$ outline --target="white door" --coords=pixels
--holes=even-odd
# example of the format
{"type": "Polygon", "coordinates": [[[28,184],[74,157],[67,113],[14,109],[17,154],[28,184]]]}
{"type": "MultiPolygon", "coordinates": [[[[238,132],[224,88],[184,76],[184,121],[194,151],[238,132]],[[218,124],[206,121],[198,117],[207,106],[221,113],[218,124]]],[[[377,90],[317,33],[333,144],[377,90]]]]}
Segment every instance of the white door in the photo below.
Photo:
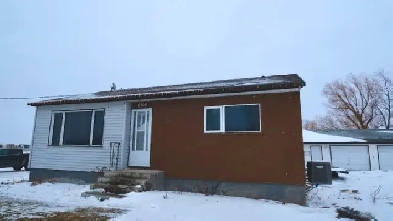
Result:
{"type": "Polygon", "coordinates": [[[312,145],[311,148],[311,161],[321,161],[323,160],[322,151],[322,146],[318,145],[312,145]]]}
{"type": "Polygon", "coordinates": [[[150,165],[151,134],[152,120],[152,109],[142,109],[132,110],[131,131],[131,144],[129,160],[129,166],[144,167],[149,167],[150,165]]]}
{"type": "Polygon", "coordinates": [[[393,146],[389,145],[391,146],[378,146],[379,162],[379,164],[380,170],[385,171],[393,170],[393,146]]]}
{"type": "Polygon", "coordinates": [[[363,145],[359,146],[349,145],[345,146],[333,145],[330,146],[331,154],[332,166],[336,167],[340,167],[349,171],[370,171],[370,159],[369,155],[368,146],[363,145]]]}

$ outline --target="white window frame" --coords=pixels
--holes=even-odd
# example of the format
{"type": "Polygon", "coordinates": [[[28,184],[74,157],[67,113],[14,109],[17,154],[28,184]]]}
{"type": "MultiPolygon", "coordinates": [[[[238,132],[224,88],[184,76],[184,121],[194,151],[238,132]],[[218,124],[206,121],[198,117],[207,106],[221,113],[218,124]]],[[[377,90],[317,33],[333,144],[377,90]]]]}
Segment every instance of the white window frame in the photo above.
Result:
{"type": "Polygon", "coordinates": [[[103,135],[101,145],[94,145],[92,144],[93,140],[94,128],[94,124],[95,112],[98,111],[104,111],[104,129],[105,127],[105,109],[84,109],[80,110],[60,111],[53,111],[52,113],[50,126],[49,139],[49,146],[84,146],[101,147],[103,146],[104,132],[103,135]],[[91,126],[90,135],[90,140],[89,145],[63,145],[64,128],[65,120],[65,113],[76,112],[85,112],[87,111],[92,112],[91,126]],[[59,145],[52,145],[54,117],[56,113],[61,113],[62,115],[62,123],[60,133],[60,138],[59,145]]]}
{"type": "Polygon", "coordinates": [[[205,106],[204,109],[204,133],[257,133],[262,131],[262,127],[261,118],[262,118],[261,111],[261,105],[259,104],[237,104],[233,105],[225,105],[209,106],[205,106]],[[225,107],[232,106],[246,106],[248,105],[254,105],[252,106],[258,105],[259,109],[259,117],[260,115],[259,124],[260,128],[259,131],[225,131],[225,107]],[[207,110],[211,110],[209,109],[219,109],[220,111],[220,129],[218,130],[210,131],[206,130],[206,118],[207,110]]]}

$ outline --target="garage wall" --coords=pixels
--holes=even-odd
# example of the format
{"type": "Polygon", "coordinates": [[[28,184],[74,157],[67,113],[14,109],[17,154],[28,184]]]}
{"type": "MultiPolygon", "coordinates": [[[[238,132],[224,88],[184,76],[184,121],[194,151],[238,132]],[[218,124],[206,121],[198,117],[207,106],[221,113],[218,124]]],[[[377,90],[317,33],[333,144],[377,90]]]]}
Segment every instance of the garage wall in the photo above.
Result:
{"type": "Polygon", "coordinates": [[[379,145],[373,144],[369,144],[369,148],[370,162],[371,170],[379,170],[379,166],[378,151],[377,146],[379,145]]]}
{"type": "Polygon", "coordinates": [[[311,146],[322,146],[322,161],[325,162],[331,162],[331,158],[330,154],[329,145],[327,144],[304,144],[305,162],[306,163],[308,162],[306,161],[311,161],[312,159],[311,146]]]}
{"type": "Polygon", "coordinates": [[[378,145],[377,147],[378,151],[379,167],[380,170],[385,171],[393,170],[393,145],[378,145]]]}
{"type": "MultiPolygon", "coordinates": [[[[386,159],[386,155],[385,153],[382,157],[378,152],[378,146],[391,146],[392,150],[392,155],[393,153],[393,145],[385,145],[367,144],[369,147],[369,155],[370,161],[369,159],[370,166],[370,170],[380,170],[380,164],[379,159],[381,157],[383,161],[385,157],[386,159]]],[[[323,162],[332,162],[330,147],[332,145],[326,144],[304,144],[305,162],[306,163],[312,159],[311,154],[311,146],[314,145],[320,145],[322,146],[323,162]]],[[[382,166],[381,170],[382,169],[385,169],[389,166],[382,166]]],[[[350,145],[348,144],[341,144],[344,145],[350,145]]]]}

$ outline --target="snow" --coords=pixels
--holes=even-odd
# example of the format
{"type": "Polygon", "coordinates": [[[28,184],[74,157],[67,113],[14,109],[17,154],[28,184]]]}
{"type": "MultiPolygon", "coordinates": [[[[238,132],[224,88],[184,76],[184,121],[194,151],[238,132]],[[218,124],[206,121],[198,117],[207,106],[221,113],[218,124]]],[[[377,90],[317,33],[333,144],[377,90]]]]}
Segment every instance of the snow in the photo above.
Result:
{"type": "Polygon", "coordinates": [[[311,143],[326,142],[326,143],[333,142],[368,142],[364,140],[347,137],[339,136],[328,135],[315,132],[306,130],[303,130],[303,142],[311,143]]]}
{"type": "Polygon", "coordinates": [[[119,98],[131,96],[146,95],[163,94],[167,94],[189,92],[193,92],[202,91],[210,89],[215,89],[223,87],[246,86],[258,85],[262,85],[282,83],[293,83],[300,80],[300,77],[296,75],[297,80],[296,79],[292,79],[290,75],[277,76],[273,75],[273,76],[250,78],[233,79],[229,80],[223,80],[208,82],[193,83],[177,85],[160,86],[156,86],[145,88],[140,88],[120,89],[112,92],[106,91],[107,95],[99,94],[103,92],[72,95],[46,96],[35,100],[30,104],[40,103],[44,104],[63,100],[85,100],[108,98],[119,98]]]}
{"type": "Polygon", "coordinates": [[[326,206],[330,207],[334,204],[342,207],[349,206],[362,212],[369,212],[379,220],[392,220],[393,214],[393,171],[386,172],[380,171],[352,171],[348,174],[340,174],[340,177],[344,177],[344,180],[333,181],[333,185],[320,186],[312,190],[309,196],[310,201],[309,206],[314,207],[322,207],[326,206]],[[376,196],[375,204],[373,201],[373,193],[378,190],[379,186],[381,187],[379,192],[376,196]],[[352,190],[357,190],[359,193],[352,193],[352,190]],[[341,192],[344,190],[350,190],[348,191],[341,192]]]}
{"type": "MultiPolygon", "coordinates": [[[[0,203],[2,199],[33,200],[44,205],[49,205],[58,210],[66,208],[70,210],[79,207],[99,207],[125,209],[129,211],[113,219],[123,221],[134,220],[143,221],[147,220],[151,221],[160,220],[172,221],[183,220],[196,220],[231,221],[246,220],[250,221],[269,220],[330,220],[336,220],[335,206],[349,206],[364,212],[369,212],[379,220],[389,220],[393,215],[393,172],[370,171],[368,172],[351,172],[347,174],[339,175],[345,180],[335,180],[332,185],[321,185],[313,189],[309,196],[309,207],[264,200],[257,200],[238,197],[212,196],[206,196],[202,194],[174,192],[162,192],[156,191],[127,194],[125,198],[119,199],[112,198],[101,202],[94,197],[82,198],[81,193],[89,190],[89,186],[85,185],[43,183],[35,186],[28,182],[16,183],[12,185],[0,185],[0,203]],[[376,190],[382,186],[374,204],[371,194],[376,190]],[[358,190],[358,193],[352,193],[352,190],[358,190]],[[341,192],[341,190],[349,190],[349,192],[341,192]]],[[[15,172],[9,169],[0,169],[0,182],[28,179],[28,172],[23,171],[15,172]]],[[[40,209],[48,211],[47,207],[40,209]]]]}
{"type": "Polygon", "coordinates": [[[339,167],[333,167],[332,166],[331,171],[340,172],[346,172],[348,171],[344,169],[339,167]]]}
{"type": "Polygon", "coordinates": [[[25,180],[25,181],[29,179],[29,172],[27,171],[21,170],[23,171],[14,172],[12,168],[0,168],[0,183],[3,182],[19,182],[25,180]]]}
{"type": "Polygon", "coordinates": [[[379,132],[389,133],[393,133],[393,130],[382,130],[379,132]]]}

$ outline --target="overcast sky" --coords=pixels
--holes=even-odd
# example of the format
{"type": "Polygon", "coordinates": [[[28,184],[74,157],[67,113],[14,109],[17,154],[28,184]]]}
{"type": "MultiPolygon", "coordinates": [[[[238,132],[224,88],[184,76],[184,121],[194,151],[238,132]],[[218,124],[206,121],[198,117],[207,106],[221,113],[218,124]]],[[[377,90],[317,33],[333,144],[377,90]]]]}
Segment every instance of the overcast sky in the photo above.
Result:
{"type": "MultiPolygon", "coordinates": [[[[86,93],[109,89],[113,81],[120,88],[150,86],[277,74],[297,73],[306,80],[307,86],[302,92],[302,106],[303,118],[311,118],[324,112],[323,99],[320,94],[322,86],[327,82],[341,77],[350,72],[372,72],[380,68],[393,71],[393,13],[393,0],[344,0],[317,1],[291,0],[160,0],[138,1],[119,0],[115,1],[91,0],[44,1],[40,0],[28,1],[0,0],[0,97],[33,97],[50,95],[86,93]]],[[[34,117],[34,108],[26,106],[27,100],[0,100],[0,143],[30,143],[34,117]]]]}

